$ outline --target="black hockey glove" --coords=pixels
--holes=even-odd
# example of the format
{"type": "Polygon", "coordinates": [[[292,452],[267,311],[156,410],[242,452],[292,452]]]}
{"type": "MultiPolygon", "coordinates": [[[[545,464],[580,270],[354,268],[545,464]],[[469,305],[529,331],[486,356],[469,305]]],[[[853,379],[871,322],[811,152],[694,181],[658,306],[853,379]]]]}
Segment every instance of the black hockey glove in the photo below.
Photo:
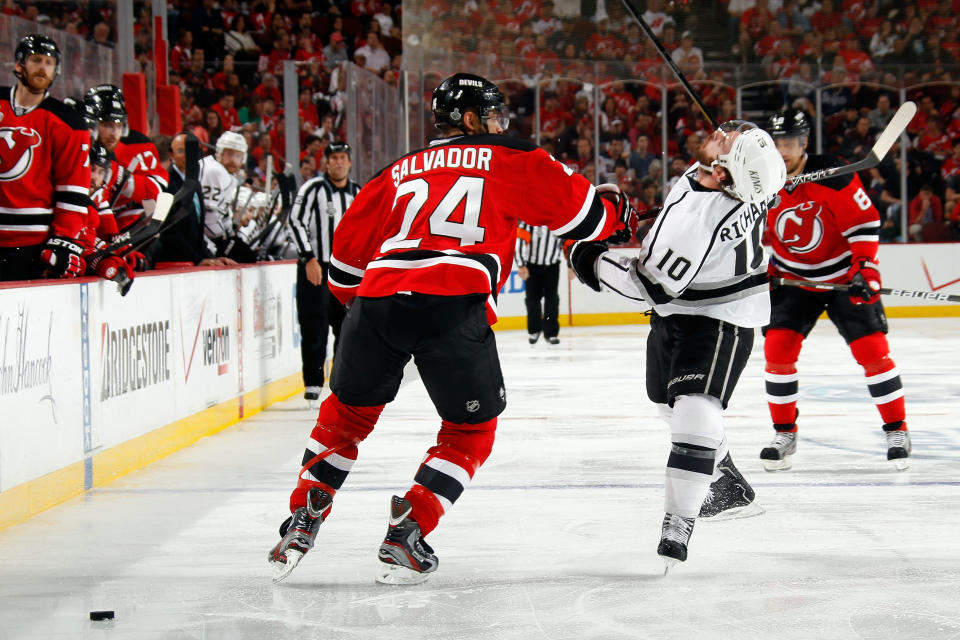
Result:
{"type": "Polygon", "coordinates": [[[593,290],[600,292],[602,289],[596,271],[596,264],[601,255],[607,252],[609,248],[605,242],[598,242],[578,241],[570,247],[568,258],[570,265],[578,279],[593,290]]]}
{"type": "Polygon", "coordinates": [[[603,241],[615,244],[621,244],[631,241],[633,232],[631,228],[632,220],[636,215],[636,212],[630,203],[627,197],[623,194],[618,185],[610,183],[600,185],[596,187],[599,197],[612,203],[617,213],[618,218],[623,226],[603,241]]]}
{"type": "Polygon", "coordinates": [[[45,264],[44,277],[51,278],[68,278],[82,275],[86,267],[83,257],[83,248],[78,240],[63,236],[51,235],[47,240],[40,254],[41,260],[45,264]]]}

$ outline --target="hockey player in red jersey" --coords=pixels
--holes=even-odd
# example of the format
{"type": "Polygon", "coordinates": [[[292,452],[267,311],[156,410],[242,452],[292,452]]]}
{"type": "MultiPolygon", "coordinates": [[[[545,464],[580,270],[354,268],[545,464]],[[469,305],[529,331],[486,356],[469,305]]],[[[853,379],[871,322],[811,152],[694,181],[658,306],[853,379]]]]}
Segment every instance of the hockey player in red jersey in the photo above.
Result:
{"type": "Polygon", "coordinates": [[[472,74],[457,74],[444,80],[433,93],[432,110],[444,137],[427,148],[406,154],[371,179],[359,192],[336,229],[329,271],[330,291],[350,309],[344,321],[328,396],[322,403],[290,502],[291,515],[280,528],[281,541],[268,554],[277,581],[285,579],[314,543],[316,534],[358,455],[358,445],[371,433],[386,403],[396,397],[405,364],[412,358],[442,421],[435,446],[429,448],[406,495],[392,498],[388,531],[378,553],[382,568],[376,580],[394,585],[423,582],[437,567],[438,559],[424,539],[456,501],[492,450],[498,417],[507,403],[492,325],[496,319],[497,295],[511,271],[518,217],[533,225],[546,225],[561,238],[601,240],[622,229],[631,209],[625,197],[617,191],[599,195],[596,188],[529,142],[498,135],[510,123],[501,92],[491,82],[472,74]]]}
{"type": "Polygon", "coordinates": [[[56,43],[49,37],[34,34],[24,37],[16,47],[14,73],[18,81],[14,87],[0,87],[0,280],[21,280],[43,277],[74,277],[83,273],[82,247],[78,239],[84,224],[90,179],[90,170],[87,158],[91,138],[82,120],[73,109],[48,95],[48,91],[59,70],[61,55],[56,43]]]}
{"type": "MultiPolygon", "coordinates": [[[[820,314],[825,310],[864,370],[869,391],[881,415],[888,445],[887,456],[899,470],[907,469],[911,444],[905,420],[904,396],[901,381],[886,339],[887,323],[879,292],[881,284],[877,261],[879,216],[856,174],[807,183],[792,187],[788,184],[779,194],[780,202],[769,210],[767,227],[773,256],[770,261],[771,276],[851,285],[849,291],[818,291],[794,287],[776,287],[771,290],[772,320],[765,333],[765,380],[769,407],[776,435],[771,443],[759,454],[767,471],[790,469],[797,446],[798,359],[804,338],[811,332],[820,314]]],[[[768,127],[791,176],[837,165],[837,160],[828,156],[806,154],[810,126],[805,114],[793,108],[772,116],[768,127]]]]}
{"type": "Polygon", "coordinates": [[[143,133],[129,129],[127,112],[122,91],[114,85],[99,85],[87,91],[87,96],[94,96],[99,101],[100,119],[98,142],[114,155],[115,160],[106,189],[107,196],[115,217],[118,230],[122,231],[145,215],[152,215],[157,196],[166,188],[169,176],[159,161],[159,153],[154,143],[143,133]]]}

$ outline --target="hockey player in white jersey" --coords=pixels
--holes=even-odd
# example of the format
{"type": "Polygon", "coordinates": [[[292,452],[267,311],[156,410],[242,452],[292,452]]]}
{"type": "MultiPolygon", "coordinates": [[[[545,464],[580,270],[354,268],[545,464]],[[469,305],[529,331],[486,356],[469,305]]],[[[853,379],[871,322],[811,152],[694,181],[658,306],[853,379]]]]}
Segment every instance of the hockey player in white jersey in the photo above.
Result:
{"type": "Polygon", "coordinates": [[[765,255],[760,244],[769,201],[784,185],[787,170],[769,135],[751,123],[733,120],[720,126],[699,148],[694,165],[686,171],[669,194],[637,257],[610,253],[604,243],[578,242],[570,248],[570,263],[580,280],[597,291],[606,289],[652,306],[646,361],[646,391],[671,429],[671,447],[666,470],[665,514],[658,551],[668,568],[686,559],[688,543],[696,517],[745,517],[763,512],[754,502],[754,491],[733,464],[725,439],[722,414],[751,352],[755,328],[769,323],[770,307],[765,255]]]}
{"type": "Polygon", "coordinates": [[[200,162],[199,181],[202,189],[204,205],[204,232],[208,245],[217,256],[222,256],[229,241],[236,235],[236,225],[234,219],[234,208],[242,178],[242,170],[246,162],[247,144],[242,135],[229,131],[224,133],[217,139],[215,155],[202,158],[200,162]]]}

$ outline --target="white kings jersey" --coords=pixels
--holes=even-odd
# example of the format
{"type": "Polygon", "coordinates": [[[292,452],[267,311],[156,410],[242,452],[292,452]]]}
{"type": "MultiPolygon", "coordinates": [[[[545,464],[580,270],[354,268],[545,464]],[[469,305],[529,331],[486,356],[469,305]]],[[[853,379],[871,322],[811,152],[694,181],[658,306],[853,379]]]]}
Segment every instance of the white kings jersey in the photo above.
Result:
{"type": "Polygon", "coordinates": [[[722,192],[702,186],[696,179],[699,164],[695,163],[681,178],[669,193],[660,213],[642,243],[639,256],[635,258],[608,253],[603,255],[597,265],[597,275],[605,287],[623,296],[650,304],[660,317],[676,314],[705,316],[743,327],[759,327],[768,323],[770,316],[769,289],[766,274],[767,260],[761,244],[767,211],[767,205],[749,205],[736,200],[722,192]]]}
{"type": "Polygon", "coordinates": [[[206,156],[200,160],[199,173],[199,181],[202,191],[204,206],[204,232],[206,237],[212,239],[230,238],[234,235],[234,216],[233,205],[236,199],[240,181],[228,172],[224,166],[212,156],[206,156]]]}

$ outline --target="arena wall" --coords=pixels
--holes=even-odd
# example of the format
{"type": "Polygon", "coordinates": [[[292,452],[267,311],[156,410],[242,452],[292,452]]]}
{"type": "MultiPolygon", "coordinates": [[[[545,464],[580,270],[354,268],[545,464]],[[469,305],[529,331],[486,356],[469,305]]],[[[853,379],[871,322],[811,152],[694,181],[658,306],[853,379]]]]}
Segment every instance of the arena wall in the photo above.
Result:
{"type": "MultiPolygon", "coordinates": [[[[0,285],[0,529],[139,468],[225,428],[273,403],[302,391],[299,349],[300,336],[294,298],[295,264],[286,262],[239,267],[157,272],[139,276],[127,297],[120,297],[113,282],[88,278],[70,282],[45,282],[30,286],[0,285]]],[[[885,287],[960,295],[960,265],[955,244],[881,245],[880,258],[885,287]]],[[[644,308],[612,295],[596,293],[561,276],[561,326],[645,323],[644,308]]],[[[525,329],[524,286],[514,269],[498,299],[500,318],[496,330],[525,329]]],[[[960,316],[960,305],[911,298],[884,296],[890,317],[960,316]]]]}

